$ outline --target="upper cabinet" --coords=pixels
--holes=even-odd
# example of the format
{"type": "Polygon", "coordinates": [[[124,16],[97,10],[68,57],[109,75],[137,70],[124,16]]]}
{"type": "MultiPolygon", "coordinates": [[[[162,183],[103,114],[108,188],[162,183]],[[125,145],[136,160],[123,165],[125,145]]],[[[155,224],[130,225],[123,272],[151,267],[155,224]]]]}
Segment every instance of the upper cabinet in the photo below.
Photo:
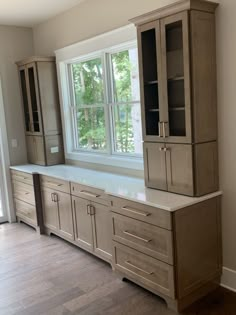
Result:
{"type": "Polygon", "coordinates": [[[57,80],[55,58],[53,57],[33,57],[22,61],[17,62],[19,74],[25,122],[26,141],[27,145],[28,159],[30,163],[42,165],[52,165],[64,162],[63,144],[61,132],[61,122],[59,100],[57,80]]]}
{"type": "Polygon", "coordinates": [[[19,67],[19,71],[23,103],[25,118],[25,124],[26,134],[43,135],[52,135],[61,133],[61,125],[59,101],[56,71],[55,60],[53,57],[43,58],[39,58],[32,58],[16,63],[19,67]]]}
{"type": "Polygon", "coordinates": [[[216,4],[203,1],[190,1],[181,1],[176,4],[132,20],[137,25],[139,54],[139,59],[143,124],[143,141],[183,143],[197,143],[217,140],[216,98],[215,51],[215,42],[214,11],[216,4]]]}
{"type": "Polygon", "coordinates": [[[137,27],[142,117],[144,148],[145,182],[147,187],[193,196],[199,196],[218,190],[217,132],[216,71],[215,28],[215,10],[218,4],[202,0],[184,0],[138,17],[131,20],[137,27]]]}

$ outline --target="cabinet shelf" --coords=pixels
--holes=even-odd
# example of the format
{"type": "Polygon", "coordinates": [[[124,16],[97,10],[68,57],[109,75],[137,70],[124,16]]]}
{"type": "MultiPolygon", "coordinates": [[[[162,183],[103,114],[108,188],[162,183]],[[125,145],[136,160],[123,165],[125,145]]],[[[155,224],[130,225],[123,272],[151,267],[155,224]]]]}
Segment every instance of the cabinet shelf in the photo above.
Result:
{"type": "Polygon", "coordinates": [[[159,109],[148,109],[148,112],[159,112],[159,109]]]}
{"type": "Polygon", "coordinates": [[[168,78],[168,82],[175,81],[177,81],[184,80],[184,76],[174,76],[176,77],[172,77],[168,78]]]}
{"type": "Polygon", "coordinates": [[[183,107],[175,106],[177,107],[171,107],[170,106],[169,111],[184,111],[185,109],[184,105],[183,107]]]}
{"type": "Polygon", "coordinates": [[[144,85],[151,85],[158,84],[158,80],[154,80],[152,81],[148,81],[144,82],[144,85]]]}

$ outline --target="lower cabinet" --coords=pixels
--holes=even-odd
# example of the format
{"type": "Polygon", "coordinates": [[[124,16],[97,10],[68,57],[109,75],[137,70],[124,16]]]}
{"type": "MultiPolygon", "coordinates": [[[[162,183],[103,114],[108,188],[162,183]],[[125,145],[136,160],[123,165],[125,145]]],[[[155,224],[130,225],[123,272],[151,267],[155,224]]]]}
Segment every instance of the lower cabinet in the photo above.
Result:
{"type": "Polygon", "coordinates": [[[43,210],[44,226],[50,230],[55,232],[65,238],[70,240],[74,240],[74,236],[73,223],[71,203],[71,198],[70,194],[65,193],[48,188],[42,187],[42,202],[43,210]]]}
{"type": "Polygon", "coordinates": [[[126,278],[149,290],[165,299],[169,307],[177,311],[181,311],[203,296],[212,291],[219,286],[220,278],[222,271],[222,266],[220,197],[215,197],[181,209],[173,212],[166,211],[166,216],[164,221],[159,219],[164,217],[160,209],[148,207],[135,202],[126,202],[117,197],[111,197],[112,203],[113,249],[113,269],[117,271],[126,278]],[[173,225],[168,224],[168,217],[173,225]],[[144,215],[138,217],[141,212],[144,215]]]}
{"type": "Polygon", "coordinates": [[[190,196],[201,196],[218,190],[218,171],[217,148],[217,142],[212,142],[192,145],[188,144],[183,144],[157,143],[145,142],[144,145],[145,182],[147,187],[158,189],[190,196]]]}
{"type": "Polygon", "coordinates": [[[105,205],[75,196],[72,196],[73,212],[74,220],[75,238],[75,242],[81,247],[93,253],[107,261],[111,261],[112,253],[112,234],[111,217],[111,213],[109,207],[105,205]]]}

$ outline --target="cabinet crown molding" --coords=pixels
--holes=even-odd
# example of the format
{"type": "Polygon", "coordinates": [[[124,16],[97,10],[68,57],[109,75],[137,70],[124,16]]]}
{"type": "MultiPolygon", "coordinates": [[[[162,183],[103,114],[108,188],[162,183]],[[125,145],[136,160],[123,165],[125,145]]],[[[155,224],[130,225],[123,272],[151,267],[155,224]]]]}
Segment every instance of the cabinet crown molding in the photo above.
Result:
{"type": "Polygon", "coordinates": [[[212,13],[214,13],[219,3],[209,1],[201,0],[180,0],[175,3],[163,7],[156,10],[152,11],[131,19],[129,21],[137,26],[140,25],[162,18],[166,17],[173,14],[188,10],[197,10],[212,13]]]}
{"type": "Polygon", "coordinates": [[[55,62],[56,58],[53,56],[31,56],[33,57],[26,58],[22,60],[16,62],[16,65],[19,66],[23,66],[30,63],[35,62],[55,62]]]}

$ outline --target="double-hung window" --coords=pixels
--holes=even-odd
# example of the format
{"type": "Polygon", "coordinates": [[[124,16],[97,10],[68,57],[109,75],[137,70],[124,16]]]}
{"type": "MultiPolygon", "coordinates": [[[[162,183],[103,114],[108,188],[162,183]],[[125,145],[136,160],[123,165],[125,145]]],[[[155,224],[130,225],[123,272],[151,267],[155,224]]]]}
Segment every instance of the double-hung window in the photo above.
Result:
{"type": "Polygon", "coordinates": [[[70,92],[71,118],[73,134],[73,150],[76,151],[105,154],[112,156],[141,157],[142,151],[141,114],[140,104],[138,62],[137,48],[133,43],[102,51],[79,58],[68,64],[68,68],[70,92]]]}

